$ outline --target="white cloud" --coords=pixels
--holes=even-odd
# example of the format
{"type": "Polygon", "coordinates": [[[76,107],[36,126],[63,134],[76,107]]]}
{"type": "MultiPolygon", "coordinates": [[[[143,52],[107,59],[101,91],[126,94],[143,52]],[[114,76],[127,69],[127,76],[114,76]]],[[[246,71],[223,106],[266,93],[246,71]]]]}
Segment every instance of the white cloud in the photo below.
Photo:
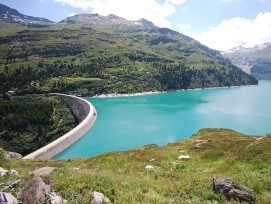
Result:
{"type": "Polygon", "coordinates": [[[186,0],[167,0],[167,2],[173,4],[174,5],[178,5],[182,4],[186,2],[186,0]]]}
{"type": "Polygon", "coordinates": [[[181,32],[186,33],[187,33],[191,30],[192,26],[189,24],[177,24],[177,26],[180,30],[181,32]]]}
{"type": "Polygon", "coordinates": [[[68,17],[71,17],[76,15],[76,13],[72,13],[68,14],[68,17]]]}
{"type": "Polygon", "coordinates": [[[97,13],[101,15],[105,15],[114,14],[125,18],[131,20],[137,20],[141,18],[144,18],[151,21],[156,25],[160,27],[167,27],[171,28],[171,25],[167,18],[176,12],[175,6],[182,4],[186,2],[186,0],[165,0],[165,3],[160,4],[155,0],[96,0],[53,0],[56,2],[61,3],[64,5],[69,5],[73,7],[80,8],[87,10],[90,9],[93,13],[97,13]]]}
{"type": "Polygon", "coordinates": [[[91,7],[91,1],[87,0],[53,0],[56,2],[64,4],[62,5],[66,5],[66,4],[76,8],[81,8],[86,10],[87,9],[91,7]]]}
{"type": "Polygon", "coordinates": [[[271,42],[271,13],[267,12],[265,13],[259,13],[255,19],[238,18],[234,18],[227,20],[223,20],[218,26],[214,27],[210,27],[209,30],[200,34],[189,32],[186,34],[198,40],[202,43],[212,48],[219,50],[227,50],[234,47],[241,45],[248,47],[252,47],[257,44],[261,44],[267,42],[271,42]]]}

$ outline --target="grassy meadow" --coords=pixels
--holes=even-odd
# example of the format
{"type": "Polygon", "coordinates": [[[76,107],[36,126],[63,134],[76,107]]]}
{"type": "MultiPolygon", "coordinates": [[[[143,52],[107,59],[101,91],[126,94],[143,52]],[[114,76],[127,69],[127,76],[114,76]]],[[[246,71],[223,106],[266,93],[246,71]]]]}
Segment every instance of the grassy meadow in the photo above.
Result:
{"type": "MultiPolygon", "coordinates": [[[[234,182],[246,187],[254,190],[256,194],[256,203],[263,204],[269,204],[271,199],[271,134],[264,137],[256,136],[249,136],[227,129],[202,129],[197,133],[186,139],[181,140],[175,143],[170,143],[162,147],[154,145],[149,145],[123,152],[109,152],[90,158],[84,158],[53,161],[54,160],[42,161],[10,160],[1,160],[1,165],[6,168],[11,168],[17,170],[24,182],[20,186],[25,182],[33,177],[32,171],[36,168],[46,166],[58,167],[50,176],[43,177],[43,180],[48,183],[54,183],[54,189],[58,192],[70,203],[89,203],[89,197],[92,191],[97,191],[102,192],[110,199],[112,203],[179,203],[188,204],[238,203],[228,201],[220,194],[214,194],[212,190],[212,178],[231,178],[234,182]],[[190,159],[181,160],[177,158],[181,155],[189,155],[190,159]],[[144,168],[148,165],[152,165],[154,167],[151,171],[144,168]]],[[[11,179],[14,177],[9,176],[0,178],[0,183],[11,179]]]]}

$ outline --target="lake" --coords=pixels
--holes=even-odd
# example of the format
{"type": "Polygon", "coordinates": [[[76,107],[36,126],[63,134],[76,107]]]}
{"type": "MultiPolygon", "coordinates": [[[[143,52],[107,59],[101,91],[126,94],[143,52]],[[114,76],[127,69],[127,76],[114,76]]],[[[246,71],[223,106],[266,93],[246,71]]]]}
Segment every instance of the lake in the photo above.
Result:
{"type": "Polygon", "coordinates": [[[271,81],[260,81],[259,86],[249,86],[233,88],[220,88],[200,90],[188,90],[140,96],[109,98],[86,98],[97,108],[98,116],[95,125],[79,140],[74,144],[58,155],[53,159],[62,159],[84,157],[88,157],[111,151],[127,150],[144,145],[151,144],[164,145],[168,142],[173,142],[190,136],[202,128],[228,128],[236,130],[240,132],[252,135],[265,135],[271,131],[271,81]]]}

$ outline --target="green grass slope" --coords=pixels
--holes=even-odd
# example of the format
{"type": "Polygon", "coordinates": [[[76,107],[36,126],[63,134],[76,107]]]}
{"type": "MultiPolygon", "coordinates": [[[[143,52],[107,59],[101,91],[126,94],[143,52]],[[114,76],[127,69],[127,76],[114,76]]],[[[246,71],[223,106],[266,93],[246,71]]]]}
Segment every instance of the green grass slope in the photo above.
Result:
{"type": "Polygon", "coordinates": [[[177,89],[200,88],[219,86],[227,86],[257,84],[257,80],[243,72],[222,58],[219,52],[211,49],[188,37],[166,28],[159,28],[141,21],[142,25],[112,15],[105,17],[94,15],[79,15],[47,28],[25,28],[6,23],[1,23],[0,44],[0,92],[15,90],[22,94],[29,93],[61,92],[91,96],[96,94],[109,93],[130,93],[146,91],[160,91],[177,89]],[[72,83],[65,80],[70,78],[72,83]]]}
{"type": "MultiPolygon", "coordinates": [[[[52,175],[43,178],[46,182],[53,181],[55,185],[55,189],[66,199],[71,203],[89,203],[89,196],[92,191],[99,191],[104,193],[112,202],[119,203],[203,203],[227,203],[222,195],[212,193],[212,177],[227,178],[231,178],[237,183],[252,189],[256,192],[256,203],[263,204],[269,204],[271,199],[271,155],[270,151],[271,145],[271,134],[265,137],[249,136],[231,130],[223,129],[202,129],[197,133],[186,139],[160,147],[153,145],[144,146],[125,152],[111,152],[85,159],[75,159],[59,161],[37,161],[11,160],[4,162],[4,166],[18,170],[21,176],[26,181],[33,177],[32,173],[34,168],[46,166],[53,166],[58,168],[52,175]],[[184,160],[177,160],[181,154],[190,156],[190,159],[184,160]],[[145,169],[145,165],[152,165],[155,169],[149,170],[145,169]]],[[[0,178],[0,183],[12,178],[8,177],[0,178]]]]}

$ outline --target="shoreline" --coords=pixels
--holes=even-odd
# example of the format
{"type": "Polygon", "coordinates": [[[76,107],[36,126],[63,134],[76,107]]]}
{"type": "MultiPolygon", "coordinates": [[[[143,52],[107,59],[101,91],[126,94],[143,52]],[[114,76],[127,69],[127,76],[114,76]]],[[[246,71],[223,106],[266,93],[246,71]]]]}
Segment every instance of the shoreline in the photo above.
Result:
{"type": "Polygon", "coordinates": [[[165,93],[183,91],[194,91],[203,90],[216,89],[223,88],[221,89],[234,88],[250,86],[259,86],[257,85],[243,85],[241,86],[232,86],[214,87],[203,88],[185,89],[170,90],[166,91],[156,91],[142,92],[127,94],[114,93],[108,94],[103,94],[99,95],[89,96],[83,97],[86,98],[110,98],[127,97],[140,96],[151,95],[165,93]]]}
{"type": "MultiPolygon", "coordinates": [[[[156,94],[165,93],[169,91],[150,91],[148,92],[142,92],[127,94],[111,93],[113,94],[104,94],[92,96],[89,98],[106,98],[121,97],[127,97],[138,96],[149,95],[156,94]]],[[[84,97],[87,98],[89,97],[84,97]]]]}

